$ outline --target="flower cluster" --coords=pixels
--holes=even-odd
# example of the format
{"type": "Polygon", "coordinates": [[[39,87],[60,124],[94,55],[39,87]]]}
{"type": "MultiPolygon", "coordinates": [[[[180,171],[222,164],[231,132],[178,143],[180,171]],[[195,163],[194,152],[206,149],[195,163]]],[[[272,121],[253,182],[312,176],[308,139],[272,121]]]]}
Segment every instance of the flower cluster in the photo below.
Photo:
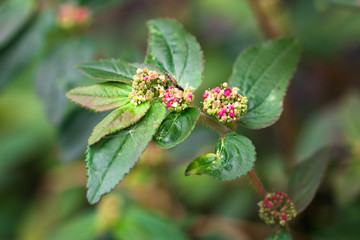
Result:
{"type": "Polygon", "coordinates": [[[242,115],[246,113],[247,109],[247,98],[237,93],[239,89],[235,88],[228,88],[228,83],[223,83],[221,88],[217,87],[211,90],[206,90],[203,96],[204,101],[203,104],[203,109],[207,114],[216,116],[220,122],[229,123],[237,120],[242,115]]]}
{"type": "Polygon", "coordinates": [[[194,96],[192,93],[194,89],[194,88],[188,86],[188,84],[184,90],[184,91],[172,86],[167,89],[166,91],[162,91],[160,94],[160,98],[163,102],[166,107],[170,110],[179,112],[190,106],[194,98],[194,96]]]}
{"type": "Polygon", "coordinates": [[[181,111],[190,106],[194,98],[193,92],[194,88],[187,86],[183,91],[178,88],[172,86],[168,86],[168,82],[164,75],[152,70],[148,70],[146,67],[143,69],[138,69],[137,74],[133,76],[134,81],[132,85],[133,91],[129,95],[132,104],[137,105],[147,101],[151,101],[155,98],[159,99],[170,111],[181,111]]]}
{"type": "Polygon", "coordinates": [[[72,3],[67,3],[62,5],[61,5],[57,13],[57,18],[58,24],[61,28],[66,29],[71,29],[79,27],[83,27],[88,25],[90,21],[91,15],[90,9],[87,7],[79,7],[72,3]]]}
{"type": "Polygon", "coordinates": [[[167,84],[167,80],[166,82],[165,76],[152,70],[148,70],[146,67],[143,69],[137,69],[137,74],[133,76],[134,81],[132,85],[133,91],[129,95],[131,101],[135,106],[143,102],[147,101],[151,101],[155,97],[157,97],[161,94],[159,93],[164,91],[164,88],[167,84]]]}
{"type": "Polygon", "coordinates": [[[277,193],[268,193],[263,201],[258,202],[258,206],[260,207],[259,211],[259,215],[261,219],[265,221],[266,224],[273,224],[277,223],[283,226],[289,221],[296,216],[296,212],[295,207],[291,199],[287,197],[287,195],[278,191],[277,193]]]}

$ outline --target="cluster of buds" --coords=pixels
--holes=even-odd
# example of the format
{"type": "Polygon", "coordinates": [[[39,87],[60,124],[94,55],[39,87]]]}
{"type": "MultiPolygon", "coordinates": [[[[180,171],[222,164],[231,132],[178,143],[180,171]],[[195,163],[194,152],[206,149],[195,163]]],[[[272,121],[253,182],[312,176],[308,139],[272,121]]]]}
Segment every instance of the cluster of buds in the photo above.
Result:
{"type": "Polygon", "coordinates": [[[79,7],[72,3],[67,3],[62,5],[61,5],[57,13],[57,18],[58,24],[61,28],[66,29],[72,29],[86,26],[90,23],[91,13],[89,8],[87,7],[79,7]]]}
{"type": "Polygon", "coordinates": [[[175,111],[179,112],[190,106],[194,98],[193,92],[194,88],[190,87],[187,85],[184,91],[172,86],[166,89],[168,90],[164,90],[160,92],[160,99],[162,99],[163,104],[171,111],[175,111]]]}
{"type": "Polygon", "coordinates": [[[131,99],[131,103],[135,105],[141,104],[142,102],[151,101],[155,97],[159,97],[160,93],[165,91],[163,87],[166,87],[167,83],[165,76],[152,70],[148,70],[146,67],[143,69],[137,69],[137,74],[133,76],[134,81],[132,85],[133,91],[128,95],[131,99]]]}
{"type": "Polygon", "coordinates": [[[246,113],[247,109],[247,98],[238,94],[238,88],[228,88],[228,83],[223,83],[221,88],[217,87],[211,90],[206,90],[203,96],[204,101],[203,104],[203,108],[206,113],[210,115],[214,115],[220,122],[227,123],[233,122],[239,119],[240,116],[246,113]]]}
{"type": "Polygon", "coordinates": [[[278,191],[277,193],[268,193],[263,201],[258,202],[258,206],[260,207],[259,211],[259,215],[261,219],[265,221],[266,224],[273,224],[277,223],[283,226],[289,221],[296,216],[296,212],[295,207],[291,199],[287,197],[287,195],[278,191]]]}

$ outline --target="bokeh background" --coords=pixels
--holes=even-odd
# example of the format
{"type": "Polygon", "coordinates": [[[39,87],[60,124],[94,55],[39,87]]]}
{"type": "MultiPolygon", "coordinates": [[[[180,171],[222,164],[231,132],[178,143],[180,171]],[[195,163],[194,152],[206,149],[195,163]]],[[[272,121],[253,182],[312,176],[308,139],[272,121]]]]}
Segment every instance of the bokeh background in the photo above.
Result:
{"type": "MultiPolygon", "coordinates": [[[[90,19],[79,24],[61,18],[59,10],[70,1],[22,0],[0,0],[0,239],[19,239],[23,240],[54,239],[76,240],[89,239],[157,240],[190,239],[213,240],[248,239],[265,239],[274,229],[261,222],[257,215],[259,199],[246,178],[228,182],[219,182],[207,176],[183,176],[188,163],[199,155],[213,151],[218,137],[214,132],[198,125],[190,137],[175,149],[164,151],[151,143],[130,174],[112,192],[92,207],[86,200],[86,174],[84,151],[92,129],[105,115],[99,113],[95,114],[77,107],[65,98],[66,91],[73,87],[94,83],[73,69],[74,65],[96,59],[119,58],[131,62],[142,62],[146,53],[147,39],[146,20],[165,16],[176,19],[199,40],[206,60],[203,85],[197,92],[197,103],[200,107],[201,91],[214,87],[229,79],[235,59],[243,49],[266,40],[268,36],[259,25],[250,0],[80,0],[70,2],[86,11],[90,19]]],[[[252,139],[257,149],[256,170],[268,191],[286,191],[289,173],[296,163],[308,158],[320,148],[331,145],[337,148],[320,187],[310,206],[290,224],[294,239],[358,239],[360,235],[360,10],[359,0],[258,0],[268,23],[279,36],[296,36],[302,44],[302,56],[287,93],[283,115],[277,123],[267,129],[251,131],[242,128],[238,131],[252,139]]]]}

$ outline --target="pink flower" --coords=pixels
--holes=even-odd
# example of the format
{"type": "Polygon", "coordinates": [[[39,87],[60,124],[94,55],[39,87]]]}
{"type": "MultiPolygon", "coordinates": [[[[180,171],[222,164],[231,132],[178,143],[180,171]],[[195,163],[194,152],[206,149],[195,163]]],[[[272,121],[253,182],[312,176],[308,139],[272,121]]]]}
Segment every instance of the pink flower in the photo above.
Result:
{"type": "Polygon", "coordinates": [[[147,81],[149,81],[149,77],[148,76],[144,76],[144,80],[147,81]]]}
{"type": "Polygon", "coordinates": [[[273,200],[277,200],[277,197],[273,196],[275,197],[272,197],[273,200]]]}
{"type": "Polygon", "coordinates": [[[231,93],[231,89],[228,89],[224,91],[224,95],[227,96],[229,96],[231,93]]]}
{"type": "Polygon", "coordinates": [[[216,93],[220,93],[221,91],[219,87],[218,87],[214,89],[216,93]]]}
{"type": "Polygon", "coordinates": [[[193,94],[189,94],[188,97],[188,98],[192,99],[193,98],[193,94]]]}
{"type": "Polygon", "coordinates": [[[231,104],[229,107],[230,110],[233,110],[234,108],[233,104],[232,106],[231,104]]]}
{"type": "Polygon", "coordinates": [[[224,114],[223,112],[219,112],[218,114],[221,118],[224,114]]]}
{"type": "Polygon", "coordinates": [[[206,99],[209,95],[208,91],[207,93],[206,91],[203,95],[203,99],[206,99]]]}
{"type": "Polygon", "coordinates": [[[229,113],[229,117],[231,117],[231,118],[235,117],[235,113],[231,112],[229,113]]]}
{"type": "Polygon", "coordinates": [[[165,93],[164,97],[165,95],[165,98],[169,98],[169,93],[165,93]]]}
{"type": "Polygon", "coordinates": [[[171,103],[169,102],[166,104],[169,109],[171,107],[171,103]]]}
{"type": "Polygon", "coordinates": [[[282,217],[283,220],[286,220],[287,218],[286,214],[285,216],[284,214],[282,217]]]}

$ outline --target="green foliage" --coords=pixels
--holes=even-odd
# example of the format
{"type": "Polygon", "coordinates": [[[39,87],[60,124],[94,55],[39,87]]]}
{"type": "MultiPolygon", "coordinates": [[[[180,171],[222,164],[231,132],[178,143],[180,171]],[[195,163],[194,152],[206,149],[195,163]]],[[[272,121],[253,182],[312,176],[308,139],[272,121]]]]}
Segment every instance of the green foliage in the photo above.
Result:
{"type": "Polygon", "coordinates": [[[150,212],[137,207],[131,206],[126,212],[122,220],[117,224],[115,232],[115,236],[119,239],[130,239],[153,240],[153,239],[160,240],[183,240],[187,239],[181,229],[169,220],[159,216],[150,212]]]}
{"type": "Polygon", "coordinates": [[[286,38],[268,42],[248,49],[239,56],[234,65],[233,69],[233,73],[230,79],[230,86],[239,88],[239,93],[248,98],[248,108],[247,113],[241,119],[241,124],[251,129],[264,128],[274,123],[279,119],[283,106],[283,101],[289,81],[295,70],[299,55],[299,44],[294,38],[286,38]]]}
{"type": "Polygon", "coordinates": [[[167,73],[172,75],[180,86],[184,87],[188,84],[196,89],[200,86],[202,80],[203,66],[204,58],[200,46],[194,37],[185,31],[183,27],[176,21],[169,19],[159,19],[155,20],[148,21],[148,26],[150,34],[148,45],[148,55],[146,58],[145,63],[157,66],[167,73]]]}
{"type": "Polygon", "coordinates": [[[197,108],[188,108],[180,112],[171,112],[164,120],[161,124],[156,134],[154,135],[153,142],[158,146],[165,149],[171,148],[179,144],[187,138],[190,134],[194,128],[197,120],[201,114],[197,108]]]}
{"type": "Polygon", "coordinates": [[[95,62],[91,62],[78,65],[76,68],[80,70],[87,76],[91,78],[112,81],[129,82],[133,82],[133,77],[136,73],[136,67],[130,64],[119,59],[115,60],[114,58],[109,60],[102,60],[95,62]]]}
{"type": "Polygon", "coordinates": [[[66,94],[67,98],[73,102],[77,104],[90,110],[99,112],[111,110],[122,106],[129,102],[128,94],[132,91],[132,87],[124,83],[112,82],[107,82],[84,87],[78,87],[71,90],[66,94]]]}
{"type": "Polygon", "coordinates": [[[299,163],[293,170],[290,176],[288,191],[289,196],[294,202],[296,209],[298,213],[302,212],[310,203],[314,197],[316,192],[320,185],[324,175],[327,168],[330,157],[331,150],[328,147],[319,151],[315,154],[306,160],[299,163]]]}
{"type": "Polygon", "coordinates": [[[101,196],[113,189],[118,182],[125,177],[136,162],[150,141],[161,122],[165,116],[165,109],[163,105],[159,103],[154,103],[150,108],[147,113],[137,124],[125,129],[114,135],[104,138],[97,143],[88,147],[87,154],[88,182],[87,186],[88,190],[87,197],[90,203],[95,203],[99,201],[101,196]]]}
{"type": "Polygon", "coordinates": [[[207,154],[196,159],[188,166],[185,172],[185,175],[199,175],[206,174],[217,179],[222,180],[231,180],[235,179],[244,175],[253,168],[255,161],[255,156],[256,154],[255,149],[251,141],[247,138],[243,136],[234,134],[227,134],[219,140],[215,150],[215,154],[207,154]]]}
{"type": "Polygon", "coordinates": [[[269,236],[266,240],[291,240],[291,236],[289,232],[286,229],[282,228],[279,233],[274,232],[274,233],[269,236]]]}
{"type": "Polygon", "coordinates": [[[125,128],[133,124],[138,121],[143,117],[150,107],[150,103],[145,102],[137,106],[132,105],[134,104],[129,103],[114,110],[97,125],[94,129],[88,141],[89,145],[91,145],[97,142],[106,135],[116,132],[125,128]]]}

